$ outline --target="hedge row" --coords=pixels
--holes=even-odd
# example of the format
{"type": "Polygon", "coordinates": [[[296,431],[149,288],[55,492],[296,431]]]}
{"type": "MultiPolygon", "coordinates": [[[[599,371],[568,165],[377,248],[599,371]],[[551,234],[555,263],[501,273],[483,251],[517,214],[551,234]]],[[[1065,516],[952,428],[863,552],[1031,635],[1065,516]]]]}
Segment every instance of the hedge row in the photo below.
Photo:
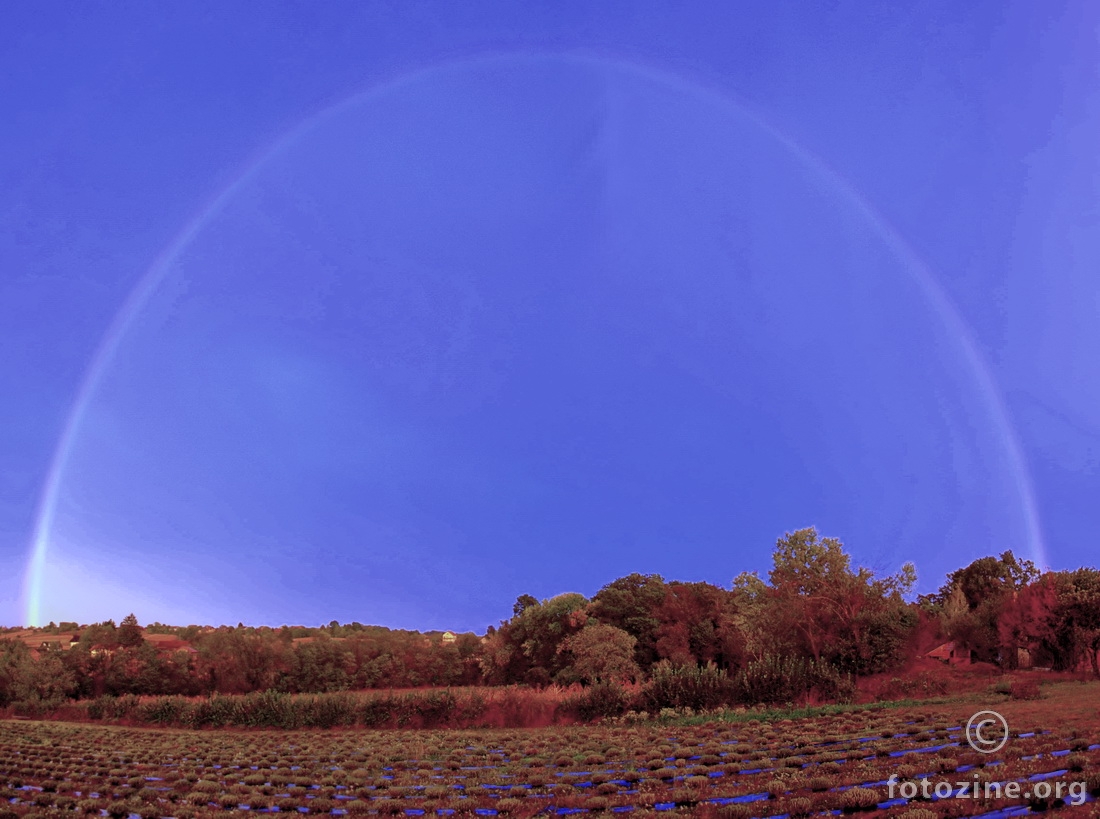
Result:
{"type": "Polygon", "coordinates": [[[110,721],[194,728],[219,727],[318,728],[353,726],[372,728],[409,727],[477,727],[485,725],[516,727],[592,720],[617,716],[631,710],[657,713],[666,708],[707,710],[736,705],[773,705],[796,701],[814,694],[821,700],[849,701],[854,691],[854,681],[827,664],[793,658],[764,657],[731,674],[714,666],[674,666],[664,661],[655,666],[649,682],[637,689],[604,682],[571,692],[483,688],[437,689],[364,695],[345,692],[309,695],[294,695],[273,691],[234,695],[214,695],[208,698],[107,696],[85,701],[24,704],[11,709],[18,715],[74,720],[110,721]]]}

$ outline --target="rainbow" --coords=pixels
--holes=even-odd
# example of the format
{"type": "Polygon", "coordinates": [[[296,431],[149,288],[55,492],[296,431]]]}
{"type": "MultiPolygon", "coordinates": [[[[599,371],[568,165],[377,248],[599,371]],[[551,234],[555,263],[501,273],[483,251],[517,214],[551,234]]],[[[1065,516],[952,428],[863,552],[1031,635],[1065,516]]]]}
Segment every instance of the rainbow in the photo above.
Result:
{"type": "Polygon", "coordinates": [[[1021,504],[1030,556],[1041,568],[1048,565],[1037,502],[1022,448],[993,375],[970,330],[926,264],[887,221],[847,179],[751,109],[728,94],[660,70],[622,60],[585,54],[517,52],[482,56],[433,65],[390,78],[309,115],[243,163],[242,168],[197,213],[170,242],[131,291],[111,321],[85,371],[60,434],[39,498],[23,584],[25,622],[29,625],[41,625],[42,588],[48,552],[64,475],[88,407],[123,338],[186,246],[267,163],[324,120],[378,95],[442,70],[459,66],[518,60],[553,60],[597,68],[614,68],[723,106],[767,134],[812,172],[875,231],[913,279],[950,336],[957,341],[965,364],[973,378],[1011,469],[1013,486],[1021,504]]]}

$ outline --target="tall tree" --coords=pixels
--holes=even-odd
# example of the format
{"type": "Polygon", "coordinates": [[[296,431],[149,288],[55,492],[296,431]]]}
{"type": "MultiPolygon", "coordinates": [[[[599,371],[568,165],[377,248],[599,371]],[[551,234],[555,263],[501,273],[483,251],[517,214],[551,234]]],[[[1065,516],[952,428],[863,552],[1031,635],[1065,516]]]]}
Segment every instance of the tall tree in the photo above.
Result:
{"type": "Polygon", "coordinates": [[[778,540],[773,555],[773,568],[770,573],[772,626],[797,636],[805,654],[816,660],[826,659],[846,670],[863,673],[884,669],[899,660],[907,633],[916,625],[916,616],[908,612],[903,597],[916,581],[915,567],[909,562],[895,575],[879,579],[867,568],[854,569],[840,541],[834,538],[820,538],[813,527],[787,534],[778,540]]]}
{"type": "Polygon", "coordinates": [[[744,648],[744,641],[734,618],[734,598],[729,592],[704,582],[685,583],[671,582],[666,585],[665,594],[657,613],[660,622],[657,645],[658,655],[676,665],[703,665],[714,662],[721,667],[739,666],[744,648]]]}
{"type": "Polygon", "coordinates": [[[628,682],[641,678],[641,671],[634,660],[635,638],[622,629],[590,620],[584,628],[559,643],[558,652],[569,657],[567,667],[579,679],[588,683],[603,681],[628,682]]]}
{"type": "Polygon", "coordinates": [[[1100,677],[1100,571],[1093,568],[1081,568],[1074,571],[1059,573],[1057,581],[1058,597],[1054,627],[1056,644],[1062,651],[1062,666],[1068,668],[1073,668],[1086,661],[1091,667],[1095,676],[1100,677]]]}
{"type": "Polygon", "coordinates": [[[137,620],[135,615],[131,613],[122,620],[117,630],[117,640],[119,645],[123,647],[136,647],[141,646],[144,642],[144,638],[143,631],[137,620]]]}
{"type": "Polygon", "coordinates": [[[926,606],[943,611],[952,598],[956,609],[959,591],[965,597],[968,610],[967,616],[953,615],[950,636],[969,646],[975,659],[995,663],[1011,662],[1002,655],[999,623],[1005,607],[1016,593],[1039,578],[1039,573],[1031,561],[1018,558],[1010,550],[1002,553],[998,559],[990,556],[980,558],[949,574],[946,581],[937,594],[923,600],[926,606]]]}
{"type": "Polygon", "coordinates": [[[635,638],[635,662],[646,671],[660,658],[657,649],[658,631],[662,625],[657,613],[664,601],[666,585],[661,575],[647,575],[634,573],[610,582],[599,590],[593,599],[590,609],[591,615],[601,622],[621,629],[635,638]]]}
{"type": "Polygon", "coordinates": [[[581,629],[587,621],[588,600],[580,594],[566,593],[526,607],[487,638],[482,664],[486,679],[493,683],[513,683],[524,682],[541,685],[550,681],[566,667],[566,659],[557,652],[562,641],[581,629]]]}

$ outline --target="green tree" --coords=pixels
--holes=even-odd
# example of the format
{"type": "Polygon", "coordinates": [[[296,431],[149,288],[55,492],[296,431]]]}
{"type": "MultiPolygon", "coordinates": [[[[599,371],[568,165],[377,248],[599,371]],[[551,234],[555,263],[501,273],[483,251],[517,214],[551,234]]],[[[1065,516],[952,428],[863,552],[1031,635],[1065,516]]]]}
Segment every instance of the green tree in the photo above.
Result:
{"type": "Polygon", "coordinates": [[[623,683],[640,679],[641,671],[634,660],[635,638],[624,630],[610,625],[589,621],[585,627],[563,640],[558,647],[558,653],[569,656],[568,667],[577,678],[590,684],[602,681],[623,683]]]}
{"type": "Polygon", "coordinates": [[[295,690],[299,692],[319,693],[346,690],[350,687],[355,671],[354,655],[339,642],[325,635],[313,638],[310,642],[301,643],[294,651],[295,663],[291,676],[295,690]]]}
{"type": "Polygon", "coordinates": [[[126,647],[136,647],[141,646],[144,642],[143,631],[137,620],[135,615],[132,613],[122,620],[117,630],[117,641],[119,646],[126,647]]]}
{"type": "Polygon", "coordinates": [[[80,643],[91,649],[99,648],[104,649],[112,649],[118,646],[117,628],[113,620],[108,620],[100,623],[90,625],[81,633],[80,643]]]}
{"type": "Polygon", "coordinates": [[[744,650],[744,639],[736,625],[734,596],[717,586],[703,582],[684,583],[675,581],[666,584],[664,597],[657,611],[660,623],[657,634],[657,651],[660,657],[678,666],[714,663],[723,668],[740,666],[744,650]]]}
{"type": "Polygon", "coordinates": [[[21,642],[5,640],[0,642],[0,706],[15,703],[52,703],[70,696],[76,691],[76,683],[71,671],[63,662],[61,649],[44,650],[38,657],[21,642]]]}
{"type": "Polygon", "coordinates": [[[565,668],[565,658],[558,653],[560,643],[584,626],[588,618],[587,610],[588,601],[582,594],[566,593],[523,608],[521,612],[502,624],[500,628],[487,634],[481,664],[485,679],[492,684],[525,683],[542,685],[549,681],[565,668]]]}
{"type": "Polygon", "coordinates": [[[527,594],[522,594],[517,599],[513,606],[513,616],[519,616],[528,608],[538,605],[539,601],[534,596],[527,594]]]}
{"type": "Polygon", "coordinates": [[[771,590],[767,583],[754,572],[741,572],[733,581],[731,592],[734,623],[739,633],[743,635],[745,661],[756,661],[791,650],[789,636],[771,627],[769,620],[772,605],[771,590]]]}
{"type": "Polygon", "coordinates": [[[949,574],[946,582],[936,594],[921,600],[928,609],[945,614],[951,607],[949,636],[969,647],[975,660],[998,663],[1009,662],[1002,654],[1000,620],[1014,595],[1039,578],[1039,573],[1031,561],[1017,558],[1010,550],[1002,553],[999,558],[988,556],[977,559],[968,565],[949,574]],[[968,612],[964,615],[960,614],[959,593],[965,598],[968,612]]]}
{"type": "Polygon", "coordinates": [[[826,660],[846,671],[865,673],[884,670],[899,661],[907,635],[916,624],[916,617],[908,611],[903,595],[910,591],[916,579],[915,567],[909,562],[895,575],[879,579],[867,568],[854,569],[840,541],[834,538],[820,538],[813,527],[787,534],[777,541],[769,577],[771,589],[769,610],[772,627],[792,636],[803,653],[816,661],[826,660]]]}
{"type": "Polygon", "coordinates": [[[21,641],[4,639],[0,641],[0,707],[6,707],[19,699],[22,692],[23,680],[29,673],[29,666],[34,662],[31,650],[21,641]]]}
{"type": "Polygon", "coordinates": [[[1056,582],[1057,598],[1053,627],[1054,645],[1059,653],[1061,666],[1065,668],[1075,668],[1083,662],[1088,662],[1095,676],[1100,677],[1100,571],[1093,568],[1082,568],[1073,571],[1058,573],[1056,582]]]}
{"type": "Polygon", "coordinates": [[[660,575],[646,575],[634,573],[609,583],[599,590],[593,599],[590,613],[599,621],[623,630],[636,639],[635,662],[643,669],[647,670],[660,658],[657,650],[658,634],[661,624],[658,612],[665,598],[666,583],[660,575]]]}

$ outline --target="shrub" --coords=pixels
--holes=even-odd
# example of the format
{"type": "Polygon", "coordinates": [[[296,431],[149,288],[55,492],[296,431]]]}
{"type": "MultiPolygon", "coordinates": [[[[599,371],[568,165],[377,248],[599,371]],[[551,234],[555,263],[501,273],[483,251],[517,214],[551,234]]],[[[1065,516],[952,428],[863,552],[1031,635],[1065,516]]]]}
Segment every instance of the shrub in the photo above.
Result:
{"type": "Polygon", "coordinates": [[[185,698],[179,697],[156,697],[156,698],[140,706],[136,715],[140,721],[168,725],[174,725],[183,723],[183,715],[186,711],[189,704],[185,698]]]}
{"type": "Polygon", "coordinates": [[[202,727],[221,727],[234,724],[237,697],[215,694],[207,699],[188,703],[189,707],[181,714],[181,719],[184,725],[195,728],[202,727]]]}
{"type": "Polygon", "coordinates": [[[804,797],[797,797],[790,799],[787,803],[787,812],[790,817],[802,817],[809,816],[813,810],[813,805],[811,799],[804,797]]]}
{"type": "Polygon", "coordinates": [[[874,809],[880,800],[878,792],[869,788],[853,787],[841,794],[841,804],[843,812],[848,813],[874,809]]]}
{"type": "Polygon", "coordinates": [[[1015,700],[1036,700],[1041,698],[1041,693],[1038,684],[1033,680],[1025,679],[1023,680],[1016,680],[1012,682],[1010,690],[1010,697],[1015,700]]]}
{"type": "Polygon", "coordinates": [[[630,702],[630,696],[621,685],[611,682],[598,682],[588,687],[578,694],[564,699],[559,706],[560,712],[576,716],[580,720],[586,721],[615,717],[625,712],[630,702]]]}
{"type": "Polygon", "coordinates": [[[775,779],[768,782],[766,786],[766,789],[769,795],[769,798],[774,799],[786,793],[788,789],[785,781],[780,779],[775,779]]]}
{"type": "Polygon", "coordinates": [[[759,660],[751,662],[741,669],[734,679],[735,698],[740,703],[777,705],[796,701],[815,691],[821,699],[838,702],[851,702],[854,698],[856,689],[855,682],[850,674],[841,672],[836,666],[824,661],[807,660],[793,656],[767,655],[759,660]]]}
{"type": "Polygon", "coordinates": [[[106,809],[108,816],[112,819],[124,819],[130,814],[130,805],[122,801],[115,801],[108,804],[106,809]]]}
{"type": "Polygon", "coordinates": [[[356,723],[357,711],[355,700],[349,695],[342,692],[337,693],[318,695],[300,699],[294,703],[301,708],[301,720],[303,725],[308,727],[329,728],[337,726],[350,725],[356,723]]]}
{"type": "Polygon", "coordinates": [[[369,697],[361,703],[358,713],[358,720],[364,727],[381,727],[393,721],[398,710],[395,698],[391,696],[369,697]]]}
{"type": "Polygon", "coordinates": [[[741,803],[723,805],[719,807],[717,812],[720,819],[747,819],[754,815],[753,807],[748,804],[741,803]]]}
{"type": "Polygon", "coordinates": [[[854,701],[856,692],[856,683],[851,673],[843,673],[837,668],[828,662],[810,662],[808,672],[810,687],[817,692],[818,696],[824,700],[840,703],[850,703],[854,701]]]}
{"type": "Polygon", "coordinates": [[[718,669],[712,662],[703,667],[686,665],[676,666],[663,659],[652,668],[650,681],[642,688],[639,707],[651,711],[659,711],[665,708],[689,708],[697,711],[713,709],[732,702],[734,698],[734,685],[724,670],[718,669]]]}
{"type": "Polygon", "coordinates": [[[449,689],[441,691],[429,691],[416,695],[413,704],[413,708],[423,727],[432,727],[446,725],[452,721],[459,710],[457,698],[449,689]]]}
{"type": "Polygon", "coordinates": [[[802,697],[810,691],[812,684],[809,663],[801,658],[790,656],[767,655],[759,660],[750,662],[737,674],[736,681],[737,700],[744,703],[780,704],[793,701],[802,697]]]}
{"type": "Polygon", "coordinates": [[[1011,678],[1006,677],[1002,677],[991,686],[991,693],[1006,695],[1006,696],[1011,694],[1012,682],[1011,678]]]}
{"type": "Polygon", "coordinates": [[[238,716],[240,724],[251,727],[263,727],[296,728],[301,726],[302,722],[299,709],[295,708],[293,699],[285,693],[269,690],[248,695],[242,700],[238,716]]]}

